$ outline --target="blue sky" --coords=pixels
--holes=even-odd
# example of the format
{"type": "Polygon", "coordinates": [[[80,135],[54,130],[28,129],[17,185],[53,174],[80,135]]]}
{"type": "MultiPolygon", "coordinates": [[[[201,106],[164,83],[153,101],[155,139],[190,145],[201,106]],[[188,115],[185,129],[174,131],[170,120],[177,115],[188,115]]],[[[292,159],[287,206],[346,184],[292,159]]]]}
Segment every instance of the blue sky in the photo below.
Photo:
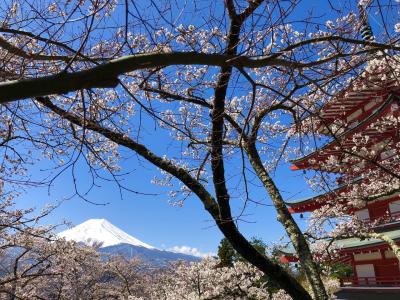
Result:
{"type": "MultiPolygon", "coordinates": [[[[168,196],[164,194],[149,196],[131,193],[124,193],[122,200],[115,184],[111,183],[105,183],[92,190],[88,196],[89,200],[98,203],[109,203],[105,205],[95,205],[87,202],[77,197],[63,201],[60,206],[42,222],[46,224],[56,224],[66,219],[76,225],[88,219],[95,218],[104,218],[133,236],[158,248],[167,249],[177,246],[187,246],[196,248],[203,253],[215,253],[219,242],[222,236],[212,220],[203,208],[201,202],[195,197],[188,198],[182,207],[170,205],[168,196]]],[[[249,237],[256,236],[267,242],[277,242],[284,233],[280,224],[276,220],[275,208],[271,206],[258,206],[250,205],[244,218],[246,222],[240,222],[239,227],[244,234],[249,237]]],[[[59,177],[51,188],[31,188],[19,198],[17,204],[21,207],[35,207],[39,209],[50,203],[68,198],[73,192],[73,186],[69,172],[59,177]]],[[[138,169],[125,178],[132,188],[144,193],[160,193],[162,189],[150,183],[157,171],[153,166],[142,162],[140,167],[135,159],[125,163],[125,169],[138,169]]],[[[288,165],[281,168],[275,178],[285,198],[294,197],[301,197],[310,193],[300,173],[289,170],[288,165]]],[[[89,184],[89,177],[85,167],[81,167],[78,174],[80,185],[89,184]]],[[[44,161],[38,165],[34,166],[31,171],[34,176],[43,176],[41,171],[48,163],[44,161]]],[[[266,199],[266,194],[261,190],[252,196],[258,199],[266,199]]],[[[267,199],[266,204],[272,204],[267,199]]],[[[301,225],[305,220],[299,220],[301,225]]],[[[234,198],[232,201],[241,201],[234,198]]],[[[243,202],[239,202],[239,207],[243,202]]]]}

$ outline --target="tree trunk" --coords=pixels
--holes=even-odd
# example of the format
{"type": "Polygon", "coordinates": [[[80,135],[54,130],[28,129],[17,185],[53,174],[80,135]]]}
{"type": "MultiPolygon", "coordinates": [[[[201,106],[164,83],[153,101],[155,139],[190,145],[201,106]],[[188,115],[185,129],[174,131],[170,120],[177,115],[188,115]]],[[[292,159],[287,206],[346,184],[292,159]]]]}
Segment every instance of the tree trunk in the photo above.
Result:
{"type": "MultiPolygon", "coordinates": [[[[270,261],[257,251],[237,229],[232,220],[231,221],[217,222],[219,228],[232,245],[235,250],[245,259],[267,275],[291,296],[294,300],[311,300],[312,298],[304,288],[280,266],[270,261]]],[[[322,299],[321,297],[316,299],[322,299]]]]}
{"type": "Polygon", "coordinates": [[[306,276],[314,294],[314,298],[320,300],[329,299],[322,281],[318,267],[314,261],[308,244],[303,234],[287,208],[278,189],[264,167],[254,144],[252,145],[245,145],[245,149],[250,162],[259,178],[268,192],[277,210],[277,219],[284,227],[299,257],[300,262],[305,271],[306,276]]]}

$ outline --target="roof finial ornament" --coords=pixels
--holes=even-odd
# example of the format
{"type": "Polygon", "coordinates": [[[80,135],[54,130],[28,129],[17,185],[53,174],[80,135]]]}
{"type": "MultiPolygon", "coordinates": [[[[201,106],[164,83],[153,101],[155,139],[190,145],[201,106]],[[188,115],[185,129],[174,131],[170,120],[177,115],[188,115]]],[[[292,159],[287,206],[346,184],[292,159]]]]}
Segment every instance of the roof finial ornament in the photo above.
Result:
{"type": "Polygon", "coordinates": [[[360,29],[363,40],[367,42],[374,42],[375,40],[372,30],[371,26],[369,24],[368,20],[368,16],[365,9],[367,5],[368,5],[370,1],[368,1],[362,0],[358,2],[358,7],[361,25],[360,29]]]}

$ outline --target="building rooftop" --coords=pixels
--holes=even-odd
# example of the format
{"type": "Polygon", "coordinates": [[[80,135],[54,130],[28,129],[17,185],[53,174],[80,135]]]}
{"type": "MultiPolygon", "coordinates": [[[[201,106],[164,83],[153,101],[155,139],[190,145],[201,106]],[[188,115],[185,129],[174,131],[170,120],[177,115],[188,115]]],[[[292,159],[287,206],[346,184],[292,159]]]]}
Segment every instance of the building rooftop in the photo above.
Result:
{"type": "MultiPolygon", "coordinates": [[[[348,249],[355,248],[366,247],[379,244],[382,244],[387,243],[380,239],[366,239],[362,240],[358,238],[349,238],[347,239],[339,240],[335,241],[334,245],[342,249],[348,249]]],[[[393,240],[397,240],[400,239],[400,229],[395,229],[397,230],[388,231],[384,233],[386,236],[393,240]]]]}
{"type": "MultiPolygon", "coordinates": [[[[373,110],[367,113],[362,113],[364,117],[360,120],[351,122],[335,132],[335,139],[313,152],[303,157],[290,161],[293,163],[292,170],[307,169],[321,170],[326,171],[340,173],[347,173],[352,171],[351,165],[354,165],[354,159],[348,161],[343,150],[352,151],[351,149],[359,147],[354,139],[355,135],[361,133],[365,136],[369,136],[367,147],[375,147],[377,151],[382,151],[381,160],[389,157],[386,152],[389,140],[396,136],[398,130],[393,126],[388,126],[384,128],[380,126],[370,126],[386,116],[394,113],[394,106],[398,107],[398,102],[397,97],[390,95],[377,107],[373,110]],[[378,150],[378,144],[382,148],[378,150]]],[[[361,107],[358,111],[362,112],[361,107]]]]}
{"type": "MultiPolygon", "coordinates": [[[[384,240],[376,239],[366,239],[362,240],[358,238],[348,238],[346,239],[338,240],[332,243],[332,248],[348,249],[368,247],[374,245],[385,244],[384,240]]],[[[297,256],[296,252],[290,244],[289,246],[283,247],[278,249],[278,252],[284,255],[291,256],[297,256]]],[[[395,230],[390,231],[386,231],[384,234],[391,239],[396,240],[400,239],[400,228],[395,230]]]]}

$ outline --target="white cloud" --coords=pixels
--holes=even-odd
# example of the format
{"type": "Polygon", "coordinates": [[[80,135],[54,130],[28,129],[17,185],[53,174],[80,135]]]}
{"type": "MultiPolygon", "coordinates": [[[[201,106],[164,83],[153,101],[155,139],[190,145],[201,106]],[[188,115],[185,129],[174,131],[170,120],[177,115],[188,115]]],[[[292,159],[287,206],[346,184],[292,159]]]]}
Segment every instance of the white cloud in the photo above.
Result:
{"type": "Polygon", "coordinates": [[[215,255],[215,253],[209,252],[208,253],[202,252],[198,249],[194,247],[184,246],[175,246],[171,248],[168,248],[167,250],[172,252],[186,254],[203,258],[206,257],[215,255]]]}

